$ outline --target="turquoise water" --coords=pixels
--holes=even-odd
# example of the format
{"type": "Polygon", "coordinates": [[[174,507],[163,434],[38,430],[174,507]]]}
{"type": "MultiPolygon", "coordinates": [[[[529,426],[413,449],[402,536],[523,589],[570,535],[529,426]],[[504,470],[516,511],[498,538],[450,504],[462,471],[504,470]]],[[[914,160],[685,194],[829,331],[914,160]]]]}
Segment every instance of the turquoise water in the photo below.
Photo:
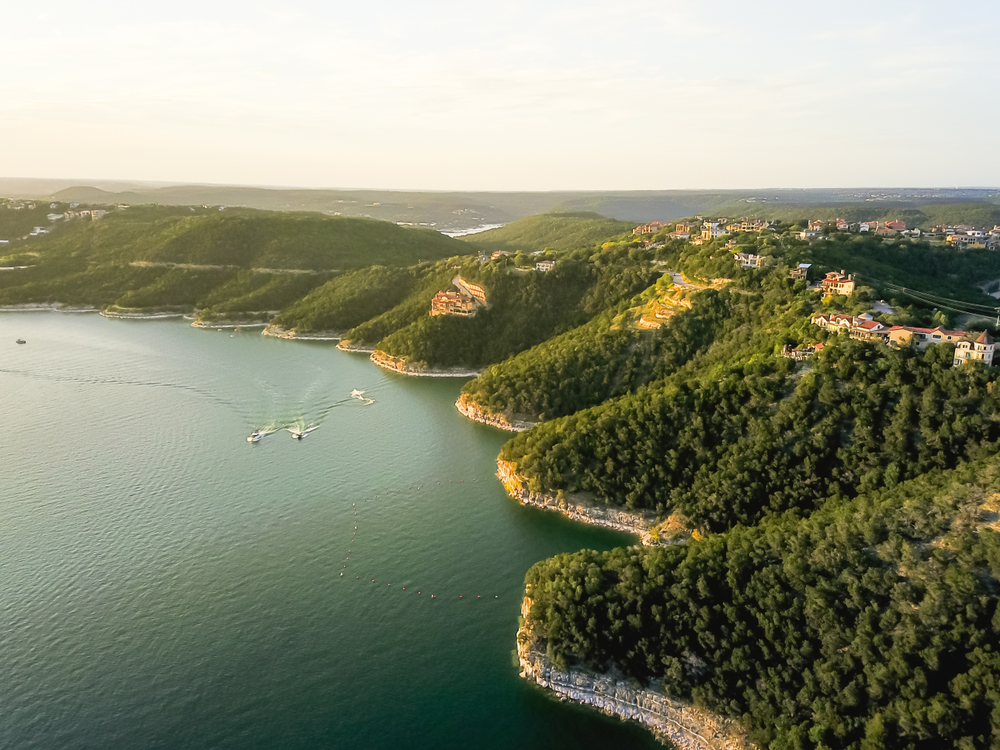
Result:
{"type": "Polygon", "coordinates": [[[642,729],[557,701],[519,678],[511,660],[525,572],[533,562],[561,552],[632,544],[633,539],[515,504],[492,474],[504,433],[465,420],[453,407],[462,381],[403,377],[377,369],[364,356],[340,354],[331,344],[278,341],[253,332],[199,331],[180,321],[110,321],[91,314],[11,313],[0,315],[0,748],[555,748],[658,747],[642,729]],[[254,427],[320,426],[299,443],[281,429],[252,445],[244,439],[254,427]],[[349,396],[354,388],[365,390],[371,405],[349,396]]]}

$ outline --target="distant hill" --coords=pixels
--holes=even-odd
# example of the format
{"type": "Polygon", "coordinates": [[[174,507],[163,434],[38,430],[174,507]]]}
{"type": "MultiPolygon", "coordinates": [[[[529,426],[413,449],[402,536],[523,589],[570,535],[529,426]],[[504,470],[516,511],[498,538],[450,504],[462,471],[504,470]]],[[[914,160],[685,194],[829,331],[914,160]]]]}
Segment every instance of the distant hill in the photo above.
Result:
{"type": "Polygon", "coordinates": [[[383,221],[303,213],[155,206],[136,206],[112,212],[96,222],[79,219],[51,224],[51,234],[11,241],[3,264],[30,268],[0,276],[0,304],[55,301],[76,304],[145,308],[168,306],[215,309],[221,312],[244,312],[281,309],[330,278],[331,274],[375,265],[403,267],[469,253],[469,246],[432,230],[397,226],[383,221]],[[270,269],[282,270],[282,274],[264,272],[270,269]]]}
{"type": "Polygon", "coordinates": [[[890,201],[878,203],[850,203],[827,205],[802,203],[782,205],[757,205],[753,206],[733,204],[723,205],[718,208],[719,216],[749,216],[791,222],[807,219],[829,219],[842,218],[850,222],[892,220],[897,218],[906,222],[909,227],[926,229],[938,224],[968,224],[980,227],[990,227],[1000,224],[1000,204],[979,202],[917,204],[909,202],[890,201]]]}
{"type": "Polygon", "coordinates": [[[530,252],[543,250],[547,248],[555,250],[572,250],[592,247],[631,230],[634,223],[610,219],[593,212],[553,212],[525,218],[502,227],[462,238],[466,242],[476,245],[485,246],[484,250],[504,249],[515,252],[520,251],[530,252]]]}
{"type": "Polygon", "coordinates": [[[486,225],[508,223],[527,216],[550,211],[591,211],[621,220],[640,223],[656,220],[668,221],[699,214],[737,217],[752,214],[772,214],[789,207],[836,208],[855,203],[876,212],[888,207],[915,208],[942,203],[967,203],[1000,204],[1000,190],[983,188],[951,189],[795,189],[509,192],[442,192],[279,188],[215,185],[177,185],[101,180],[85,181],[0,178],[0,196],[21,197],[70,202],[112,204],[116,203],[242,207],[283,211],[312,211],[427,226],[442,231],[466,230],[486,225]]]}
{"type": "Polygon", "coordinates": [[[383,221],[305,213],[217,210],[188,211],[142,206],[112,213],[98,222],[71,222],[32,247],[52,257],[65,254],[85,255],[93,262],[157,262],[316,270],[342,270],[375,264],[410,265],[421,261],[439,259],[469,251],[466,246],[433,230],[402,227],[383,221]]]}

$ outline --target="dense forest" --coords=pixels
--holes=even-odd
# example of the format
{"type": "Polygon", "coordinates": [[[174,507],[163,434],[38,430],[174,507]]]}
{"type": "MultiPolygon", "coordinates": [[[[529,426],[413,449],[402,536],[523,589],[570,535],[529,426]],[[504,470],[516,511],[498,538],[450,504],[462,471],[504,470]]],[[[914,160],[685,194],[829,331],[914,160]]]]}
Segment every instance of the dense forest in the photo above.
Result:
{"type": "Polygon", "coordinates": [[[525,579],[533,601],[530,623],[558,665],[577,664],[604,671],[612,664],[645,683],[745,722],[758,746],[783,750],[806,748],[890,749],[989,748],[1000,742],[1000,608],[1000,535],[984,525],[996,518],[1000,463],[996,456],[952,470],[935,470],[889,489],[873,489],[853,500],[833,499],[807,518],[786,512],[754,527],[740,526],[700,541],[664,548],[633,547],[602,553],[587,551],[555,557],[534,565],[525,579]]]}

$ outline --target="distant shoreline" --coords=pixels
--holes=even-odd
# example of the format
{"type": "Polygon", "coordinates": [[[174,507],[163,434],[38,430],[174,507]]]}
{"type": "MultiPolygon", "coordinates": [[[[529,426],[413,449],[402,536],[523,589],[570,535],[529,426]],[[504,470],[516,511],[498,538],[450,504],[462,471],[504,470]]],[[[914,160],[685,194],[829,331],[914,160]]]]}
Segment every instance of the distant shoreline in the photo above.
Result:
{"type": "Polygon", "coordinates": [[[91,306],[77,306],[65,305],[58,303],[27,303],[16,305],[6,305],[0,306],[0,313],[7,312],[50,312],[73,313],[99,313],[101,309],[91,306]]]}

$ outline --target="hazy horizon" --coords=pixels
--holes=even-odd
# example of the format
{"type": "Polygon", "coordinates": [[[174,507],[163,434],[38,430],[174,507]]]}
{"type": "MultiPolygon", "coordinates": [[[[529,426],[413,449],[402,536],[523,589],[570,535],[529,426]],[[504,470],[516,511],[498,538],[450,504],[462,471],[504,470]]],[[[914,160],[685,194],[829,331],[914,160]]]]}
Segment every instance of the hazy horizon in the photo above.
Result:
{"type": "Polygon", "coordinates": [[[415,7],[393,1],[373,7],[336,7],[300,0],[279,7],[246,3],[236,12],[186,1],[173,5],[170,14],[98,0],[84,7],[59,0],[41,7],[21,5],[8,9],[2,60],[11,73],[0,82],[0,136],[9,146],[3,171],[33,178],[133,182],[318,189],[457,192],[677,190],[848,189],[861,185],[918,187],[996,185],[1000,167],[993,131],[1000,106],[989,94],[1000,80],[987,40],[1000,30],[1000,7],[984,2],[845,4],[835,9],[784,3],[686,2],[555,3],[540,9],[518,2],[481,8],[438,2],[415,7]]]}

